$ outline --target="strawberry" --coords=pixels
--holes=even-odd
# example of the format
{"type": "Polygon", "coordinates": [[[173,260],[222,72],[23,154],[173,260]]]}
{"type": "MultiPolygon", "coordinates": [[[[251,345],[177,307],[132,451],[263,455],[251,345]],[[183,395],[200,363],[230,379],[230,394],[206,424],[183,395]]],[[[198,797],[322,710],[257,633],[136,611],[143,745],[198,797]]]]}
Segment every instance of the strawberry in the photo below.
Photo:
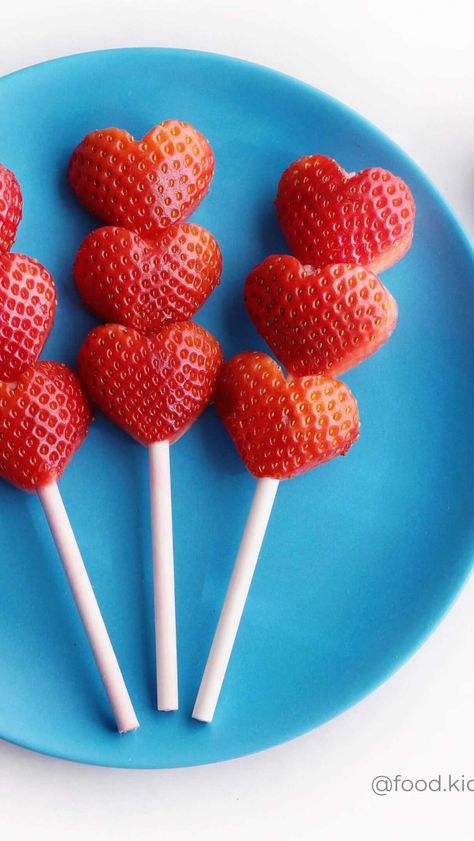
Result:
{"type": "Polygon", "coordinates": [[[381,168],[370,168],[357,173],[348,173],[333,159],[320,155],[310,155],[293,162],[283,174],[279,183],[276,201],[277,214],[285,236],[295,256],[304,263],[317,267],[332,263],[358,263],[375,272],[388,268],[404,256],[412,243],[415,211],[415,203],[407,185],[398,177],[381,168]]]}
{"type": "Polygon", "coordinates": [[[146,337],[134,329],[115,324],[100,325],[89,333],[80,349],[78,365],[80,374],[92,399],[108,417],[144,445],[164,440],[174,441],[184,433],[213,398],[217,376],[222,362],[222,352],[216,339],[203,328],[191,322],[165,325],[158,334],[146,337]]]}
{"type": "Polygon", "coordinates": [[[104,227],[90,233],[80,246],[74,266],[74,275],[77,287],[85,305],[101,319],[132,327],[145,334],[155,331],[165,322],[187,320],[200,308],[220,280],[222,261],[220,249],[214,237],[197,224],[181,224],[170,227],[154,242],[142,239],[139,235],[117,227],[104,227]]]}
{"type": "Polygon", "coordinates": [[[0,252],[6,252],[11,248],[15,239],[17,230],[22,214],[22,196],[19,184],[13,172],[0,163],[0,252]]]}
{"type": "Polygon", "coordinates": [[[289,478],[319,465],[338,455],[344,455],[359,436],[359,421],[357,403],[347,386],[340,382],[324,376],[305,376],[286,380],[278,364],[266,354],[258,352],[242,352],[222,366],[217,386],[215,399],[218,412],[247,468],[257,478],[269,477],[277,479],[289,478]]]}
{"type": "Polygon", "coordinates": [[[294,256],[274,255],[266,259],[253,270],[246,280],[244,294],[247,310],[258,331],[290,373],[296,375],[320,374],[338,376],[365,359],[381,347],[394,330],[397,320],[397,304],[389,292],[372,272],[353,264],[335,264],[316,269],[302,265],[294,256]]]}
{"type": "Polygon", "coordinates": [[[0,476],[23,490],[33,491],[59,478],[68,462],[85,437],[92,418],[90,404],[77,376],[64,364],[46,361],[40,361],[27,368],[13,386],[0,381],[0,476]]]}
{"type": "Polygon", "coordinates": [[[146,237],[156,237],[167,227],[185,220],[195,209],[208,191],[214,170],[214,157],[208,142],[198,131],[186,123],[175,120],[167,120],[154,127],[138,142],[127,131],[117,128],[107,128],[89,133],[75,149],[70,160],[68,173],[71,186],[82,204],[91,212],[107,223],[125,227],[146,237]]]}
{"type": "Polygon", "coordinates": [[[0,255],[0,380],[15,381],[39,355],[52,328],[56,304],[56,292],[53,278],[39,262],[20,254],[9,253],[0,255]]]}

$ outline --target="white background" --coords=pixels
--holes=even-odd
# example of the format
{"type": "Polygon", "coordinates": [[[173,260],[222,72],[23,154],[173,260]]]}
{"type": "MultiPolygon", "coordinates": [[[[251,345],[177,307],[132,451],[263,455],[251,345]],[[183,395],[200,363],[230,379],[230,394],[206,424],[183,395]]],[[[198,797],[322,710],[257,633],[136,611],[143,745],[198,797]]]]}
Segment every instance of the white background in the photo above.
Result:
{"type": "MultiPolygon", "coordinates": [[[[170,771],[120,771],[81,766],[43,757],[0,742],[0,838],[4,841],[23,839],[115,839],[264,839],[378,839],[473,839],[474,793],[400,792],[377,798],[369,786],[374,775],[432,778],[441,773],[474,778],[474,583],[472,579],[445,620],[421,650],[391,680],[346,714],[296,741],[258,755],[214,766],[170,771]]],[[[473,40],[468,1],[452,0],[447,5],[435,2],[367,0],[309,0],[221,2],[214,0],[35,0],[0,3],[0,75],[44,59],[85,50],[134,45],[188,47],[235,55],[286,71],[334,95],[373,121],[410,153],[438,185],[471,234],[474,230],[473,199],[473,40]]]]}

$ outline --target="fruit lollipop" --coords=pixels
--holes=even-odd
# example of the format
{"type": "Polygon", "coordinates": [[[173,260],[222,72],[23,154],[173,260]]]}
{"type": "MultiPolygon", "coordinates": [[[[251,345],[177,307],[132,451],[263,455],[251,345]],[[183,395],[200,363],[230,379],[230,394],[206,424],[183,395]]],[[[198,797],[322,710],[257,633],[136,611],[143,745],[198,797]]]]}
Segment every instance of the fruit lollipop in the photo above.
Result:
{"type": "Polygon", "coordinates": [[[167,120],[154,127],[140,140],[136,140],[125,130],[113,127],[90,132],[73,151],[69,166],[69,181],[79,200],[92,213],[109,224],[121,226],[144,237],[157,237],[165,229],[188,218],[208,191],[214,170],[214,156],[208,143],[201,133],[186,123],[175,120],[167,120]]]}
{"type": "Polygon", "coordinates": [[[13,172],[0,163],[0,253],[9,251],[12,246],[15,239],[17,230],[22,214],[22,198],[20,186],[13,172]]]}
{"type": "Polygon", "coordinates": [[[409,189],[402,179],[381,168],[372,168],[349,174],[334,160],[323,155],[310,155],[293,162],[281,176],[275,204],[280,224],[293,253],[302,263],[318,267],[333,263],[357,263],[375,272],[383,271],[404,256],[412,242],[415,212],[415,204],[409,189]]]}
{"type": "Polygon", "coordinates": [[[123,228],[108,226],[92,231],[81,244],[74,265],[74,274],[76,285],[86,307],[104,321],[123,324],[146,334],[161,327],[164,323],[187,320],[200,308],[219,282],[222,269],[222,257],[217,241],[208,231],[196,224],[178,224],[170,227],[153,241],[143,239],[138,235],[123,228]]]}
{"type": "Polygon", "coordinates": [[[216,339],[203,328],[190,321],[165,325],[158,333],[145,336],[131,328],[114,324],[99,326],[88,334],[79,353],[79,372],[91,398],[104,413],[139,442],[148,447],[150,464],[157,671],[158,710],[178,709],[175,613],[169,446],[185,432],[213,398],[217,377],[222,361],[221,349],[216,339]]]}
{"type": "Polygon", "coordinates": [[[303,265],[294,257],[286,255],[272,255],[254,268],[245,282],[244,294],[247,310],[258,331],[289,372],[296,375],[315,374],[338,376],[361,362],[377,351],[388,339],[396,326],[398,311],[396,302],[389,292],[372,272],[354,264],[333,264],[317,269],[303,265]]]}
{"type": "Polygon", "coordinates": [[[19,375],[15,384],[0,383],[0,476],[23,490],[37,493],[42,504],[82,620],[120,731],[125,732],[139,726],[113,649],[63,503],[57,483],[70,459],[85,438],[91,419],[91,407],[77,376],[66,366],[57,362],[40,361],[31,365],[19,375]]]}
{"type": "Polygon", "coordinates": [[[258,480],[257,487],[194,708],[192,717],[207,722],[212,720],[277,490],[280,480],[291,478],[348,451],[359,435],[359,420],[356,400],[345,384],[325,376],[285,377],[276,362],[264,353],[244,351],[222,366],[215,397],[217,410],[247,468],[258,480]]]}

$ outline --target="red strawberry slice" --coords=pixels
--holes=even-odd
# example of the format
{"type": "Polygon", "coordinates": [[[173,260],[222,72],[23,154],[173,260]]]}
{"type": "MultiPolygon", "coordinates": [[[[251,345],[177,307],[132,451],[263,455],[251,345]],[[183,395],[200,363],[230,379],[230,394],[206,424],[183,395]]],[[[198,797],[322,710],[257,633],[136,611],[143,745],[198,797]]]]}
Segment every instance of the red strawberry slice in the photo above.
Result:
{"type": "Polygon", "coordinates": [[[115,127],[94,131],[88,134],[73,152],[68,171],[70,183],[80,201],[91,212],[107,223],[119,225],[148,237],[156,237],[167,227],[185,220],[195,209],[208,191],[214,170],[214,156],[206,139],[192,126],[176,120],[167,120],[154,127],[140,140],[136,140],[126,131],[115,127]]]}
{"type": "Polygon", "coordinates": [[[104,227],[90,233],[80,246],[74,266],[74,275],[77,287],[85,305],[100,318],[108,322],[115,322],[132,327],[145,334],[158,330],[166,322],[187,320],[200,308],[220,280],[222,261],[220,249],[214,237],[201,226],[193,224],[173,225],[154,242],[142,239],[139,235],[118,227],[104,227]]]}
{"type": "Polygon", "coordinates": [[[217,376],[222,362],[222,352],[216,339],[203,328],[191,322],[166,325],[157,335],[146,337],[131,328],[113,324],[99,326],[89,333],[80,349],[78,366],[81,377],[92,399],[109,418],[144,445],[164,440],[174,441],[186,431],[213,398],[217,376]]]}
{"type": "Polygon", "coordinates": [[[264,353],[244,351],[222,366],[216,391],[216,407],[240,455],[250,472],[258,478],[269,477],[277,479],[289,478],[319,465],[338,455],[344,455],[359,437],[359,421],[357,403],[347,386],[340,382],[324,376],[305,376],[286,380],[276,362],[264,353]]]}
{"type": "Polygon", "coordinates": [[[0,252],[6,252],[11,248],[15,239],[17,230],[22,214],[22,196],[19,184],[13,172],[0,163],[0,252]]]}
{"type": "Polygon", "coordinates": [[[77,376],[64,364],[42,360],[30,366],[13,386],[0,381],[0,476],[23,490],[33,491],[59,478],[68,462],[85,437],[92,418],[90,403],[77,376]]]}
{"type": "Polygon", "coordinates": [[[357,263],[377,273],[396,263],[409,249],[412,241],[415,212],[415,203],[408,187],[400,178],[381,168],[372,168],[356,173],[348,173],[333,159],[320,155],[310,155],[293,162],[283,174],[279,183],[276,201],[277,214],[285,236],[295,256],[304,263],[317,267],[332,263],[357,263]]]}
{"type": "Polygon", "coordinates": [[[294,256],[274,255],[266,259],[251,272],[246,281],[244,295],[248,312],[258,331],[289,372],[296,375],[319,374],[338,376],[374,353],[387,341],[396,326],[398,310],[395,300],[377,277],[363,267],[349,264],[335,264],[317,269],[302,265],[294,256]]]}
{"type": "Polygon", "coordinates": [[[15,381],[39,355],[47,339],[53,324],[56,302],[56,292],[53,278],[39,262],[21,254],[10,253],[0,255],[0,380],[15,381]]]}

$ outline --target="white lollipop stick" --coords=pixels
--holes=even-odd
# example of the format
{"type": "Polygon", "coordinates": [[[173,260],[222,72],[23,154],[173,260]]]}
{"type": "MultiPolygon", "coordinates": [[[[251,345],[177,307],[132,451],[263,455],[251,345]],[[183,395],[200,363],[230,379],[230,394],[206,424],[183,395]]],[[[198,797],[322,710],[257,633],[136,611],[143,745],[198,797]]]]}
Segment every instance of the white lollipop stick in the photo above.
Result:
{"type": "Polygon", "coordinates": [[[98,669],[115,716],[118,730],[122,733],[136,729],[139,725],[115,654],[78,546],[56,482],[52,483],[38,490],[38,495],[44,510],[79,612],[91,646],[98,669]]]}
{"type": "Polygon", "coordinates": [[[173,544],[169,444],[167,440],[149,445],[152,534],[156,655],[157,687],[157,708],[161,711],[178,710],[178,685],[177,662],[173,544]]]}
{"type": "Polygon", "coordinates": [[[262,478],[258,482],[221,613],[193,711],[192,717],[206,723],[212,721],[250,587],[279,483],[276,479],[262,478]]]}

